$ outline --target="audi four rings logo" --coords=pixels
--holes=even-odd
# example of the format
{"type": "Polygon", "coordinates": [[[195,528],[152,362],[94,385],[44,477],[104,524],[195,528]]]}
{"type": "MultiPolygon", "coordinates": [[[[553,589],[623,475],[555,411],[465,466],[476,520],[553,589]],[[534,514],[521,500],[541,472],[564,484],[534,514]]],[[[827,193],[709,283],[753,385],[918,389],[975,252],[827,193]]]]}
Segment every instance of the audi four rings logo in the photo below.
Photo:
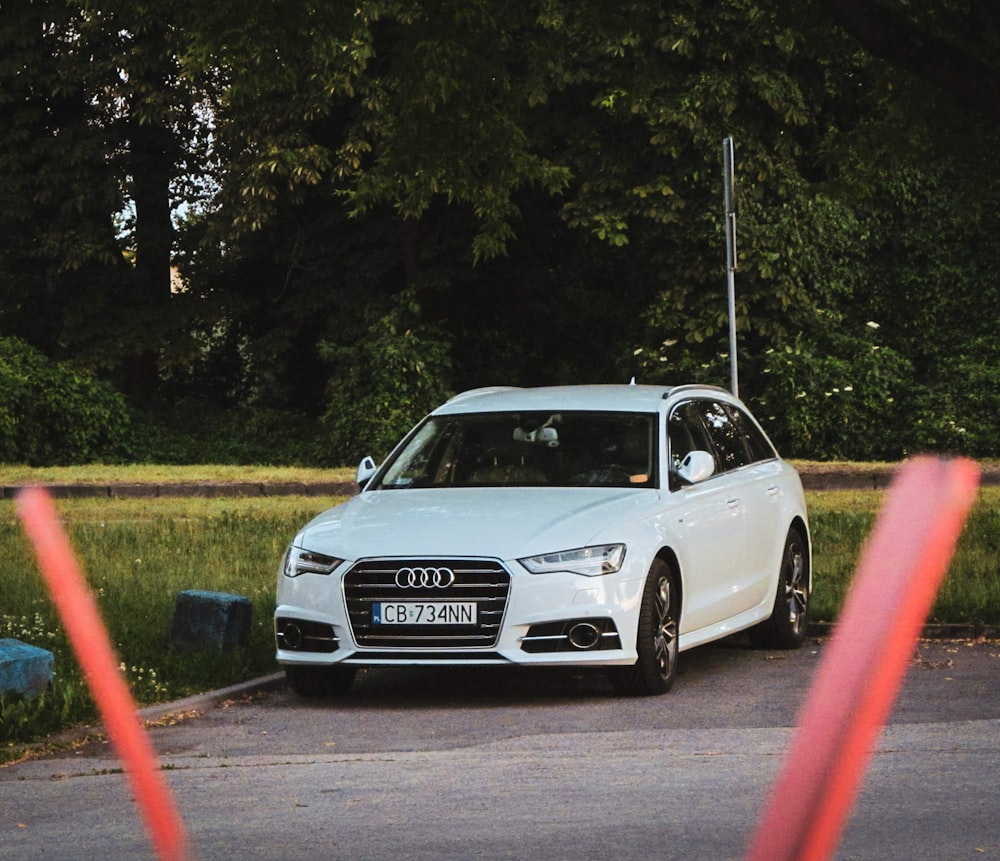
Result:
{"type": "Polygon", "coordinates": [[[450,568],[442,567],[417,568],[405,567],[396,571],[395,582],[398,588],[402,589],[423,587],[440,588],[447,588],[454,584],[456,579],[455,573],[450,568]]]}

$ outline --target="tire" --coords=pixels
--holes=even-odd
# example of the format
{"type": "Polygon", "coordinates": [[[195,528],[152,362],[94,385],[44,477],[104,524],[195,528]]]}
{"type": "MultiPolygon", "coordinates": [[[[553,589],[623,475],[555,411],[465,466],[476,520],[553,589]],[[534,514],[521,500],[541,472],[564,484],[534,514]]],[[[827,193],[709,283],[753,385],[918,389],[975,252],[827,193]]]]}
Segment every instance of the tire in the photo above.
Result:
{"type": "Polygon", "coordinates": [[[337,666],[285,665],[285,675],[289,686],[297,695],[308,698],[347,694],[356,676],[356,667],[337,666]]]}
{"type": "Polygon", "coordinates": [[[637,638],[638,659],[633,666],[611,668],[611,681],[618,692],[630,696],[662,695],[671,689],[677,675],[680,604],[679,582],[677,576],[663,560],[657,559],[652,564],[645,585],[639,614],[637,638]]]}
{"type": "Polygon", "coordinates": [[[777,587],[772,613],[768,619],[748,631],[752,644],[761,648],[784,649],[800,648],[805,639],[808,622],[810,581],[808,555],[805,542],[797,527],[792,527],[789,531],[782,554],[777,587]]]}

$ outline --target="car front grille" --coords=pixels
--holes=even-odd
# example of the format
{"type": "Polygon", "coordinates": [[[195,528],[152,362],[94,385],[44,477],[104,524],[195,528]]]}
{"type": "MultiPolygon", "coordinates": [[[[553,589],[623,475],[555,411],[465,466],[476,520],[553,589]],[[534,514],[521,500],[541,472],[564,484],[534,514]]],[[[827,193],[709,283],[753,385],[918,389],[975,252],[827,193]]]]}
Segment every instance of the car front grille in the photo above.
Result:
{"type": "Polygon", "coordinates": [[[345,575],[343,584],[351,628],[358,646],[372,648],[446,648],[493,647],[498,639],[510,588],[510,575],[498,561],[485,559],[373,559],[360,561],[345,575]],[[423,625],[419,624],[396,625],[373,624],[373,607],[381,603],[401,604],[411,602],[425,603],[450,602],[475,602],[477,621],[473,624],[423,625]],[[422,572],[448,572],[437,581],[448,585],[421,585],[422,572]]]}

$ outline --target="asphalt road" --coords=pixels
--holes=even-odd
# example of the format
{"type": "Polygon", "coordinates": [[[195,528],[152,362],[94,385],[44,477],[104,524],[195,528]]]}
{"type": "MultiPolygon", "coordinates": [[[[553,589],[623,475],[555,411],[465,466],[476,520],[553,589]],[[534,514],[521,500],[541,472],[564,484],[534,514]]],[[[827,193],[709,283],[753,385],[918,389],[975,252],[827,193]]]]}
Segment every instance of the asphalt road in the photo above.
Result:
{"type": "MultiPolygon", "coordinates": [[[[626,861],[630,859],[740,859],[753,831],[792,735],[796,714],[823,654],[824,641],[814,640],[795,653],[755,651],[738,637],[682,655],[682,675],[672,693],[657,698],[618,699],[600,675],[477,669],[382,669],[363,673],[350,695],[340,700],[303,701],[282,687],[201,710],[187,702],[190,713],[149,729],[191,837],[195,858],[207,859],[514,859],[626,861]]],[[[916,656],[836,854],[836,859],[1000,859],[1000,683],[1000,644],[924,640],[916,656]]],[[[97,741],[55,756],[0,768],[0,859],[142,859],[155,857],[130,797],[126,779],[108,744],[97,741]]]]}

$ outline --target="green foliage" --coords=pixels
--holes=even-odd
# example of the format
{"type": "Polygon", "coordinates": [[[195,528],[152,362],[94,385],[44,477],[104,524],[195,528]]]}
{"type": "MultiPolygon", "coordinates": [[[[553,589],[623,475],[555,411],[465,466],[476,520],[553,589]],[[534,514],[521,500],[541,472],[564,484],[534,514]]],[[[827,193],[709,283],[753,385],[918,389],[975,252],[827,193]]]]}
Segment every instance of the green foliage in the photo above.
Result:
{"type": "MultiPolygon", "coordinates": [[[[177,329],[176,306],[170,304],[171,209],[182,193],[188,206],[196,199],[192,187],[210,185],[203,173],[208,129],[206,112],[195,109],[200,97],[177,72],[175,40],[183,31],[182,5],[167,1],[151,6],[107,0],[39,1],[5,4],[0,24],[0,248],[0,333],[19,335],[52,356],[70,355],[78,364],[103,370],[119,369],[177,329]]],[[[133,373],[120,378],[137,395],[147,394],[156,380],[133,373]]]]}
{"type": "Polygon", "coordinates": [[[838,617],[855,571],[859,555],[870,532],[875,519],[875,511],[827,510],[814,511],[810,509],[810,528],[813,544],[814,583],[810,613],[813,622],[834,622],[838,617]]]}
{"type": "Polygon", "coordinates": [[[103,459],[117,460],[126,454],[131,438],[130,416],[125,399],[107,384],[79,373],[66,364],[51,362],[38,351],[15,339],[0,337],[0,461],[33,465],[78,463],[103,459]]]}
{"type": "Polygon", "coordinates": [[[373,320],[358,343],[348,346],[328,345],[328,356],[335,366],[327,408],[322,420],[327,433],[330,453],[339,463],[356,462],[366,455],[382,458],[417,421],[449,395],[446,384],[451,372],[447,336],[442,330],[417,322],[419,307],[412,297],[405,298],[373,320]]]}
{"type": "Polygon", "coordinates": [[[173,404],[169,412],[138,414],[135,423],[135,438],[131,450],[131,462],[156,464],[281,465],[336,465],[327,451],[317,420],[304,414],[255,406],[221,406],[214,402],[197,399],[184,399],[173,404]]]}
{"type": "Polygon", "coordinates": [[[978,624],[990,624],[1000,606],[1000,580],[997,576],[996,561],[1000,552],[1000,509],[979,503],[974,509],[959,540],[956,552],[957,560],[951,567],[939,592],[932,614],[933,620],[941,622],[961,621],[978,624]]]}
{"type": "Polygon", "coordinates": [[[1000,411],[1000,349],[995,336],[990,335],[963,343],[950,354],[942,355],[927,374],[928,383],[915,395],[912,430],[915,450],[956,453],[982,457],[993,457],[1000,448],[1000,424],[996,421],[1000,411]]]}
{"type": "Polygon", "coordinates": [[[763,377],[751,383],[759,393],[753,398],[777,445],[789,456],[804,456],[824,460],[896,460],[905,456],[907,447],[906,422],[912,414],[911,394],[913,387],[912,369],[903,357],[877,343],[873,337],[843,335],[835,330],[817,344],[802,336],[781,347],[769,350],[763,364],[763,377]]]}
{"type": "Polygon", "coordinates": [[[988,427],[997,363],[989,344],[997,330],[1000,190],[993,167],[1000,131],[987,99],[968,97],[996,89],[1000,16],[988,5],[938,0],[920,7],[861,4],[854,22],[828,14],[840,4],[746,0],[638,2],[465,0],[360,0],[356,3],[225,0],[210,4],[38,0],[4,10],[0,31],[0,330],[83,366],[114,371],[123,390],[153,398],[162,412],[187,398],[329,419],[333,457],[353,456],[363,437],[386,443],[439,392],[491,383],[534,384],[639,378],[725,382],[727,315],[723,269],[720,148],[724,136],[736,140],[739,258],[736,311],[741,360],[780,428],[787,411],[794,451],[818,457],[855,449],[861,420],[892,432],[877,444],[882,452],[928,449],[995,453],[998,435],[988,427]],[[403,374],[374,386],[387,395],[353,428],[347,411],[383,366],[403,374]],[[894,425],[885,421],[872,387],[862,403],[852,377],[908,394],[894,425]],[[949,81],[908,50],[916,31],[954,62],[949,81]],[[870,320],[879,323],[880,356],[824,332],[831,320],[854,338],[870,320]],[[416,294],[420,305],[386,337],[377,320],[416,294]],[[167,294],[171,241],[185,290],[167,294]],[[793,397],[812,373],[818,375],[812,400],[793,397]]]}

